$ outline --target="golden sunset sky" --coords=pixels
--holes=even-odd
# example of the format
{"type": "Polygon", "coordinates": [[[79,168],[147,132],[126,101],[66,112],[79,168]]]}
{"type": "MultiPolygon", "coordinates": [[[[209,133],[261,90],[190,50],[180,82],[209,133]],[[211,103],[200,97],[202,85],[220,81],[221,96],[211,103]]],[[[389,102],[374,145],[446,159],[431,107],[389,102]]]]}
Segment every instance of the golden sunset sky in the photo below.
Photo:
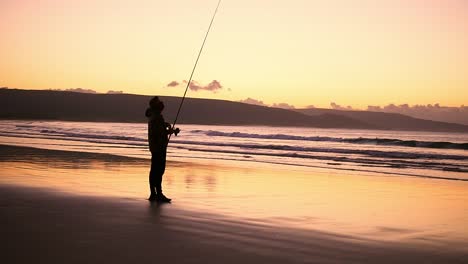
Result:
{"type": "MultiPolygon", "coordinates": [[[[364,109],[368,105],[405,104],[440,104],[450,106],[468,105],[468,0],[307,0],[270,1],[262,0],[223,0],[194,77],[203,86],[214,80],[219,81],[223,87],[215,92],[201,90],[188,92],[189,97],[224,99],[238,101],[250,97],[268,104],[286,103],[301,107],[309,106],[328,107],[332,102],[364,109]]],[[[30,89],[63,89],[79,87],[104,92],[115,90],[136,94],[182,96],[185,87],[182,82],[188,78],[216,4],[218,0],[41,0],[0,0],[0,86],[30,89]],[[182,84],[176,87],[166,87],[172,80],[182,84]]]]}

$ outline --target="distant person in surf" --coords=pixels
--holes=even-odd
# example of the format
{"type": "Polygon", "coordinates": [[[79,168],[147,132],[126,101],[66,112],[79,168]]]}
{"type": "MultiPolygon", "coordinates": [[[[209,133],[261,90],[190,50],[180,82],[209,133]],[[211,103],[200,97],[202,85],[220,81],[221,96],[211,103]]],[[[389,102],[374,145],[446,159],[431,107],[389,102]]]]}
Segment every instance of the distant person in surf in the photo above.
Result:
{"type": "Polygon", "coordinates": [[[150,100],[149,105],[150,107],[147,109],[145,114],[148,119],[148,136],[149,148],[152,156],[151,159],[151,167],[149,175],[150,194],[149,201],[170,202],[171,200],[162,193],[162,178],[165,171],[167,147],[169,139],[169,135],[173,133],[176,135],[181,131],[178,129],[173,129],[170,124],[165,121],[162,115],[162,111],[164,110],[164,105],[162,101],[161,102],[157,96],[150,100]]]}

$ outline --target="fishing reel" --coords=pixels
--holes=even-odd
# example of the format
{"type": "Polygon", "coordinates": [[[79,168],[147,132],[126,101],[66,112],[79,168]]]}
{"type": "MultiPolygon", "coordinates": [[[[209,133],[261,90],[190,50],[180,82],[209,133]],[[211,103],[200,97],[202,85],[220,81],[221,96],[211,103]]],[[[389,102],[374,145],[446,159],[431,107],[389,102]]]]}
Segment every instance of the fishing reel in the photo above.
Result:
{"type": "Polygon", "coordinates": [[[175,130],[171,124],[166,122],[165,124],[167,132],[170,134],[175,134],[175,136],[179,135],[177,134],[180,133],[181,130],[179,128],[175,128],[175,130]]]}

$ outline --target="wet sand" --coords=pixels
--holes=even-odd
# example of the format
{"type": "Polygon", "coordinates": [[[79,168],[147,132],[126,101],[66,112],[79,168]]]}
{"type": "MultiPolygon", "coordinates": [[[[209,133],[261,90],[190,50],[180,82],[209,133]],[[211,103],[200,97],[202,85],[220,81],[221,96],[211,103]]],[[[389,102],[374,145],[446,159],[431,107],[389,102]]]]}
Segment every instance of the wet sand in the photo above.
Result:
{"type": "Polygon", "coordinates": [[[266,166],[203,164],[172,162],[165,181],[166,191],[175,199],[173,204],[156,205],[146,201],[147,161],[121,158],[107,155],[3,147],[0,160],[0,171],[2,258],[4,263],[129,263],[155,263],[159,261],[175,263],[464,263],[468,257],[467,237],[463,231],[468,206],[454,202],[466,199],[466,184],[422,179],[405,180],[398,178],[350,175],[338,177],[318,172],[311,176],[287,167],[289,180],[285,182],[278,175],[284,175],[284,171],[266,166]],[[413,197],[394,197],[395,207],[387,207],[382,201],[396,195],[394,183],[404,188],[411,183],[413,197]],[[429,199],[433,193],[441,205],[427,204],[425,209],[418,208],[420,199],[429,199]],[[410,212],[411,208],[425,218],[419,220],[421,228],[414,230],[410,212]],[[344,202],[344,207],[352,207],[346,200],[361,202],[361,209],[346,210],[338,205],[344,202]],[[447,208],[433,215],[452,214],[439,219],[426,219],[436,208],[447,208]],[[402,218],[402,213],[408,216],[390,226],[384,218],[402,218]],[[288,195],[281,196],[281,191],[297,188],[297,194],[291,194],[287,203],[288,195]],[[427,196],[418,196],[416,189],[424,193],[435,186],[440,187],[427,196]],[[395,209],[406,202],[409,211],[400,212],[395,209]],[[371,202],[362,203],[365,198],[378,201],[383,210],[371,202]],[[269,174],[270,182],[265,182],[264,176],[269,174]],[[391,208],[396,211],[383,214],[391,208]],[[317,203],[310,207],[309,200],[317,203]],[[453,208],[447,206],[451,201],[453,208]],[[333,186],[333,191],[326,188],[333,186]]]}
{"type": "Polygon", "coordinates": [[[199,214],[177,210],[166,204],[160,206],[150,203],[90,196],[72,196],[44,189],[1,186],[0,190],[2,194],[1,207],[2,246],[4,263],[133,263],[153,263],[161,261],[168,263],[463,263],[466,259],[467,255],[461,251],[438,252],[431,248],[418,247],[410,244],[364,240],[353,237],[315,231],[309,231],[272,226],[248,224],[214,215],[199,214]]]}

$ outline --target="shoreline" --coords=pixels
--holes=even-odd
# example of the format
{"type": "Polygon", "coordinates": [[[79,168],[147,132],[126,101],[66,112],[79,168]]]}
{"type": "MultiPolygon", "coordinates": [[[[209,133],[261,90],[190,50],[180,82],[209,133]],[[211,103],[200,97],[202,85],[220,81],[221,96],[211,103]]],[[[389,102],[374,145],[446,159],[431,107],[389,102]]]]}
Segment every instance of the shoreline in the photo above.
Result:
{"type": "MultiPolygon", "coordinates": [[[[264,168],[270,166],[289,166],[294,169],[309,171],[313,170],[318,171],[329,171],[337,173],[344,173],[360,175],[370,175],[380,177],[390,177],[395,176],[400,177],[407,177],[432,180],[453,181],[468,182],[468,179],[464,178],[436,176],[432,176],[410,173],[377,171],[366,169],[333,168],[329,168],[324,166],[319,166],[303,165],[287,163],[275,163],[263,161],[257,161],[245,160],[241,161],[234,159],[216,159],[214,160],[206,158],[190,158],[190,161],[185,160],[181,161],[181,157],[175,156],[166,162],[174,164],[185,164],[189,165],[194,164],[200,165],[214,164],[218,164],[229,167],[234,165],[233,164],[243,163],[246,167],[259,167],[264,168]]],[[[127,156],[115,154],[71,150],[51,149],[47,149],[36,147],[0,143],[0,150],[4,151],[5,153],[13,151],[16,155],[21,155],[25,153],[36,152],[40,154],[57,156],[70,155],[82,158],[95,158],[116,161],[133,161],[139,164],[141,163],[145,163],[151,160],[150,155],[148,158],[144,158],[133,156],[127,156]]],[[[0,159],[4,159],[5,157],[1,155],[0,159]]]]}

